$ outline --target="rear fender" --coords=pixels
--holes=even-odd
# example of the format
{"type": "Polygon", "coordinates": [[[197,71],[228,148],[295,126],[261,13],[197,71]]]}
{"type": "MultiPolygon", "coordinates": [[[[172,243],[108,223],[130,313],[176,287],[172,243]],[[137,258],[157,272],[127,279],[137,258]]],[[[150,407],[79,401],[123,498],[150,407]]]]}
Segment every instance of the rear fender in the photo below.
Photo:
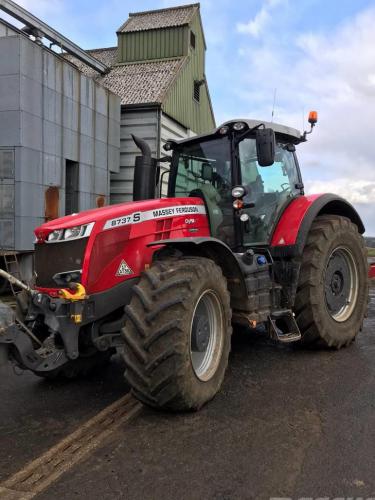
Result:
{"type": "Polygon", "coordinates": [[[303,252],[310,229],[313,222],[317,216],[325,214],[339,215],[349,218],[358,228],[358,230],[362,235],[365,231],[365,227],[359,215],[353,206],[343,198],[333,194],[303,196],[299,197],[289,204],[282,215],[274,231],[271,241],[271,251],[274,256],[301,256],[303,252]]]}
{"type": "Polygon", "coordinates": [[[195,238],[187,238],[163,240],[152,242],[148,246],[163,246],[154,253],[154,260],[160,258],[165,249],[172,249],[180,251],[185,255],[200,256],[212,259],[219,265],[228,283],[228,288],[231,294],[232,304],[233,307],[240,308],[243,303],[247,298],[247,290],[242,270],[232,250],[224,243],[220,240],[210,237],[199,237],[195,238]]]}
{"type": "Polygon", "coordinates": [[[332,194],[301,196],[288,205],[281,217],[273,234],[271,242],[271,253],[274,259],[274,267],[276,279],[283,287],[283,293],[286,307],[292,308],[294,304],[299,279],[301,259],[312,224],[316,217],[324,214],[339,215],[346,217],[352,221],[358,228],[359,233],[363,234],[365,230],[364,225],[359,215],[353,206],[348,202],[339,196],[332,194]]]}

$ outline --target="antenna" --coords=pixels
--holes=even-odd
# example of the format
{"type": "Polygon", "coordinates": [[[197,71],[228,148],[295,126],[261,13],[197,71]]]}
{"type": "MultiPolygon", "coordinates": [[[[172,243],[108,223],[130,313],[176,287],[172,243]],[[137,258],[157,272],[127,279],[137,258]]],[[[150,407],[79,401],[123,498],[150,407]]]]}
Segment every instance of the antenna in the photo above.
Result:
{"type": "Polygon", "coordinates": [[[303,105],[302,108],[302,129],[300,130],[304,130],[305,128],[305,109],[303,105]]]}
{"type": "Polygon", "coordinates": [[[273,104],[271,116],[271,123],[273,123],[275,107],[276,100],[277,88],[274,89],[273,104]]]}

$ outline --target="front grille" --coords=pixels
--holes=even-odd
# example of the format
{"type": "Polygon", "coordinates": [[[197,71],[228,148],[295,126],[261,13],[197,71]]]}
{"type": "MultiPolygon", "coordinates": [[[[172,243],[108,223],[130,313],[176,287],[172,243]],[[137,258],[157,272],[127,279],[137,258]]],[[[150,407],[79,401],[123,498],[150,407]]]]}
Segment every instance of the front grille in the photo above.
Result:
{"type": "Polygon", "coordinates": [[[88,238],[83,238],[65,242],[35,244],[35,267],[37,275],[36,285],[41,287],[52,288],[56,288],[57,284],[53,279],[54,274],[75,270],[82,269],[84,254],[88,238]]]}

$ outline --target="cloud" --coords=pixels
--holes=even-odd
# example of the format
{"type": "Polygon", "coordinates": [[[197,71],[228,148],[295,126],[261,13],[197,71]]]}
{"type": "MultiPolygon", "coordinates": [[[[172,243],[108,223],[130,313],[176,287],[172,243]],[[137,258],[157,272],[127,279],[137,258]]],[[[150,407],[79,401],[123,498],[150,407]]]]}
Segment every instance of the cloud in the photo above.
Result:
{"type": "Polygon", "coordinates": [[[341,195],[350,202],[357,205],[366,204],[370,203],[375,204],[375,181],[358,180],[354,180],[351,178],[339,178],[329,181],[321,181],[317,180],[313,181],[307,181],[306,186],[307,193],[334,192],[339,191],[341,195]]]}
{"type": "Polygon", "coordinates": [[[263,32],[271,20],[271,11],[280,4],[282,3],[282,0],[264,0],[264,5],[256,15],[247,23],[237,23],[237,32],[244,34],[248,34],[254,37],[254,38],[258,38],[263,32]]]}

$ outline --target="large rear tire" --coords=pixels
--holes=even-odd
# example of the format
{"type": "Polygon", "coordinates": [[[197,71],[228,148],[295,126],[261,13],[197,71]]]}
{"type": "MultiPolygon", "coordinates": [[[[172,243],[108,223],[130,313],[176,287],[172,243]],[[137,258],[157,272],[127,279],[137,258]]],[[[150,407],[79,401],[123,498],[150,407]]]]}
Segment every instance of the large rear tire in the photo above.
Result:
{"type": "Polygon", "coordinates": [[[183,257],[179,258],[168,258],[156,262],[144,272],[140,281],[134,288],[133,298],[125,310],[126,321],[123,333],[125,341],[124,356],[126,368],[125,377],[136,397],[149,406],[176,411],[197,410],[214,397],[221,387],[227,366],[232,333],[230,299],[226,281],[220,269],[212,260],[198,257],[183,257]]]}
{"type": "Polygon", "coordinates": [[[367,254],[363,239],[359,233],[357,226],[345,217],[333,215],[324,215],[316,218],[312,225],[303,254],[302,263],[294,310],[298,324],[302,334],[301,344],[313,347],[331,347],[340,348],[351,343],[361,329],[367,309],[368,295],[368,275],[367,254]]]}

